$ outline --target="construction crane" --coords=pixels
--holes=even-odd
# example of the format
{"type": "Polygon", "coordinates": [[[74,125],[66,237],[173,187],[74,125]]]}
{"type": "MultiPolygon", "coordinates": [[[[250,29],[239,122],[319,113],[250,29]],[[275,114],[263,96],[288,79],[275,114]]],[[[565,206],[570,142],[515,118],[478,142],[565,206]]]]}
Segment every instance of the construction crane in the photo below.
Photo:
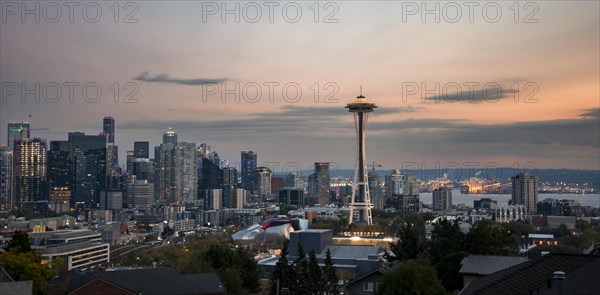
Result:
{"type": "Polygon", "coordinates": [[[22,126],[24,125],[20,125],[18,128],[14,128],[11,130],[9,131],[18,131],[20,134],[20,140],[24,139],[23,138],[23,132],[26,131],[43,130],[49,130],[49,128],[26,128],[22,126]]]}
{"type": "Polygon", "coordinates": [[[366,166],[372,167],[372,177],[376,176],[375,175],[375,167],[380,167],[384,166],[382,164],[378,164],[374,161],[373,160],[372,164],[369,165],[369,164],[366,166]]]}

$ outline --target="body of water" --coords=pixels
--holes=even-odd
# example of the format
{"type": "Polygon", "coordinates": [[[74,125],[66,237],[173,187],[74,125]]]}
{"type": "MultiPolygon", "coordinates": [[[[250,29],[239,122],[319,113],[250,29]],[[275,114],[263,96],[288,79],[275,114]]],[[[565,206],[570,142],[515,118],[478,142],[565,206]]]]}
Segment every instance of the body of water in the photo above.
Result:
{"type": "MultiPolygon", "coordinates": [[[[508,205],[508,201],[512,198],[510,194],[462,194],[459,189],[453,189],[452,194],[452,205],[461,204],[461,203],[473,208],[473,201],[483,198],[489,198],[498,202],[498,205],[508,205]]],[[[557,199],[570,199],[578,201],[583,206],[600,207],[600,194],[538,194],[538,202],[548,198],[557,199]]],[[[423,204],[432,205],[432,193],[420,193],[420,199],[423,204]]]]}

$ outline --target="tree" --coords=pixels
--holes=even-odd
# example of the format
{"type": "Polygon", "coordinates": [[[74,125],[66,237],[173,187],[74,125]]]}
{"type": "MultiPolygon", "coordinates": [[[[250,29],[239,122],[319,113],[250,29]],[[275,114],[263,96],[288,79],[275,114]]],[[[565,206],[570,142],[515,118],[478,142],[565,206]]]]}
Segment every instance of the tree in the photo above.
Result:
{"type": "Polygon", "coordinates": [[[577,221],[576,219],[576,228],[581,232],[583,232],[591,226],[587,221],[582,219],[578,219],[577,221]]]}
{"type": "Polygon", "coordinates": [[[556,235],[559,237],[562,237],[569,236],[571,233],[567,226],[563,223],[561,224],[560,224],[556,231],[556,235]]]}
{"type": "Polygon", "coordinates": [[[461,230],[457,222],[451,222],[447,220],[441,220],[435,224],[432,233],[432,237],[429,248],[429,255],[432,264],[435,268],[440,279],[445,288],[450,291],[457,290],[462,287],[462,278],[458,272],[460,268],[460,263],[467,254],[465,247],[465,235],[461,230]]]}
{"type": "Polygon", "coordinates": [[[490,255],[506,255],[510,253],[510,247],[513,242],[511,235],[505,228],[492,221],[485,220],[476,223],[469,231],[466,236],[466,247],[469,254],[490,255]]]}
{"type": "Polygon", "coordinates": [[[62,261],[54,261],[49,264],[40,264],[41,258],[39,254],[33,251],[25,252],[18,252],[13,250],[0,254],[0,265],[4,267],[8,274],[16,281],[22,281],[33,280],[33,294],[45,294],[49,281],[57,275],[55,264],[58,264],[62,261]]]}
{"type": "Polygon", "coordinates": [[[323,269],[323,279],[325,283],[324,290],[325,294],[334,295],[339,295],[338,284],[339,279],[337,275],[335,266],[331,257],[331,252],[329,247],[326,252],[326,257],[324,263],[325,265],[323,269]]]}
{"type": "Polygon", "coordinates": [[[298,257],[295,262],[295,283],[291,286],[290,290],[292,294],[304,294],[302,293],[311,286],[307,286],[308,278],[308,264],[304,250],[303,246],[300,244],[298,244],[298,257]]]}
{"type": "Polygon", "coordinates": [[[283,288],[290,288],[294,283],[294,268],[290,267],[289,262],[287,258],[288,254],[289,240],[285,240],[282,246],[281,255],[279,260],[276,264],[274,269],[272,273],[271,282],[272,282],[271,291],[272,294],[277,294],[277,288],[279,284],[279,291],[283,288]]]}
{"type": "Polygon", "coordinates": [[[15,253],[24,253],[31,252],[31,244],[29,240],[28,234],[24,231],[16,230],[13,236],[12,240],[10,240],[7,246],[7,251],[11,251],[15,253]]]}
{"type": "Polygon", "coordinates": [[[535,233],[535,228],[530,224],[525,223],[521,221],[511,221],[509,222],[499,224],[511,235],[512,239],[510,247],[511,247],[513,253],[518,253],[521,247],[526,243],[526,239],[529,233],[535,233]]]}
{"type": "Polygon", "coordinates": [[[390,243],[390,251],[394,254],[392,255],[386,251],[385,258],[389,261],[399,260],[400,261],[405,261],[411,259],[416,259],[425,249],[425,244],[424,240],[421,236],[417,230],[417,228],[410,223],[408,223],[400,228],[397,235],[398,239],[397,243],[390,243]]]}
{"type": "Polygon", "coordinates": [[[377,290],[380,295],[395,294],[422,295],[420,294],[441,295],[446,294],[446,291],[437,276],[435,268],[430,265],[426,260],[408,260],[402,265],[385,274],[380,288],[377,290]]]}
{"type": "Polygon", "coordinates": [[[323,280],[322,273],[317,260],[315,252],[312,248],[309,252],[308,268],[307,279],[308,293],[313,294],[320,294],[324,291],[325,287],[325,281],[323,280]]]}
{"type": "Polygon", "coordinates": [[[243,293],[253,293],[257,292],[260,286],[259,280],[261,273],[254,259],[246,249],[239,248],[235,250],[223,243],[217,242],[209,245],[205,251],[200,250],[200,261],[206,261],[211,267],[219,272],[228,275],[222,280],[229,293],[236,293],[238,281],[241,281],[241,285],[243,289],[243,293]]]}

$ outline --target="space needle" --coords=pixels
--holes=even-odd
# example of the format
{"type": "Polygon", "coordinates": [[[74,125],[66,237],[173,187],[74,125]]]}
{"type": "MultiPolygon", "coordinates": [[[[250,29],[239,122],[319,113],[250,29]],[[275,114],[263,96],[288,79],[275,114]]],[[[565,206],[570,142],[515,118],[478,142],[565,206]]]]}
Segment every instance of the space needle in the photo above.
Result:
{"type": "Polygon", "coordinates": [[[350,211],[349,224],[363,224],[372,225],[372,215],[371,211],[372,205],[369,191],[368,178],[366,164],[366,132],[369,113],[374,111],[377,106],[373,103],[367,102],[367,100],[362,94],[362,86],[361,93],[354,102],[348,103],[345,107],[350,112],[354,114],[354,119],[357,138],[357,154],[354,177],[352,192],[352,199],[350,205],[350,211]]]}

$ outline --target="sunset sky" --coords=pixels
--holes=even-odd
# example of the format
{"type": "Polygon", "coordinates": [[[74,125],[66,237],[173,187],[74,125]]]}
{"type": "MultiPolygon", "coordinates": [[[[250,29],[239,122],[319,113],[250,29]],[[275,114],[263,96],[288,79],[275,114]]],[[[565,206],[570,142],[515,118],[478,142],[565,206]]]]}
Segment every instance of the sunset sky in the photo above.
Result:
{"type": "MultiPolygon", "coordinates": [[[[254,24],[255,8],[246,2],[226,2],[231,9],[240,4],[240,22],[235,22],[234,15],[209,14],[207,9],[221,9],[222,2],[174,1],[120,3],[117,23],[111,3],[97,2],[103,13],[95,24],[82,18],[83,2],[75,8],[73,24],[68,21],[68,7],[62,7],[62,18],[54,24],[44,19],[56,16],[50,6],[37,24],[31,15],[24,21],[3,3],[0,27],[0,79],[3,84],[0,111],[0,142],[6,144],[6,123],[28,119],[35,128],[50,128],[32,134],[50,140],[66,140],[68,131],[101,132],[103,116],[113,116],[116,121],[116,140],[123,164],[125,151],[133,149],[133,141],[150,141],[152,147],[159,144],[167,127],[173,127],[182,141],[210,144],[225,160],[240,161],[240,149],[256,150],[259,162],[296,162],[307,168],[317,161],[335,162],[339,167],[352,168],[355,160],[355,136],[352,115],[343,107],[361,93],[379,106],[369,119],[367,160],[382,163],[385,169],[400,168],[408,162],[424,163],[427,168],[448,163],[491,162],[507,167],[533,162],[542,168],[600,169],[600,3],[596,1],[539,1],[532,4],[496,1],[497,6],[481,11],[487,2],[477,2],[470,22],[468,5],[457,1],[462,13],[440,1],[439,23],[433,15],[410,14],[407,9],[421,9],[424,2],[378,1],[348,1],[328,2],[297,1],[301,18],[293,24],[296,6],[288,7],[286,16],[282,10],[286,2],[276,2],[271,23],[265,2],[255,2],[263,14],[254,24]],[[22,103],[21,92],[9,95],[6,85],[28,85],[31,89],[36,81],[40,84],[78,82],[73,103],[69,102],[66,85],[59,102],[34,101],[32,94],[22,103]],[[235,101],[231,94],[223,103],[220,96],[206,93],[215,89],[202,82],[223,82],[232,90],[237,82],[252,97],[258,84],[263,92],[258,102],[235,101]],[[82,84],[97,82],[103,91],[99,102],[90,103],[81,98],[82,84]],[[464,97],[456,102],[436,99],[435,83],[453,97],[459,84],[464,97]],[[491,102],[482,95],[481,88],[485,85],[499,85],[503,96],[491,102]],[[128,83],[137,86],[136,103],[124,103],[122,98],[134,88],[122,89],[128,83]],[[300,85],[303,94],[293,103],[294,88],[288,88],[288,98],[281,95],[285,85],[300,85]],[[115,103],[110,86],[116,83],[121,87],[119,101],[115,103]],[[274,85],[273,102],[269,101],[267,85],[274,85]],[[469,84],[478,84],[469,101],[469,84]],[[123,23],[129,13],[138,23],[123,23]],[[315,82],[320,90],[317,102],[314,97],[315,82]],[[334,93],[330,102],[323,101],[327,93],[334,93]],[[406,96],[407,84],[415,94],[406,96]],[[427,101],[420,100],[427,87],[427,101]],[[315,23],[315,10],[320,12],[315,23]]],[[[486,92],[493,98],[498,88],[486,92]]],[[[436,2],[424,3],[433,9],[436,2]]]]}

